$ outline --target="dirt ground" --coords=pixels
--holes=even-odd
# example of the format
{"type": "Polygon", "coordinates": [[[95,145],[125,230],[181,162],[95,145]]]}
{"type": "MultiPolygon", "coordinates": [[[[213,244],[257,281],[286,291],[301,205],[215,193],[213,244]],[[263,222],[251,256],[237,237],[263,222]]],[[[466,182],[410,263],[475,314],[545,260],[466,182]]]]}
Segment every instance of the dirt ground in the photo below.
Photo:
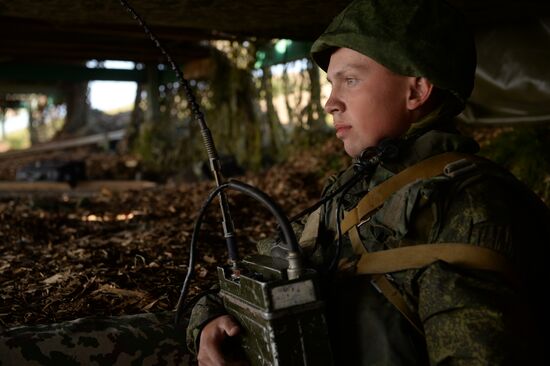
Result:
{"type": "MultiPolygon", "coordinates": [[[[188,251],[195,218],[203,202],[214,186],[212,181],[193,184],[165,184],[149,190],[119,192],[104,190],[90,197],[76,197],[68,194],[24,195],[0,198],[0,327],[7,328],[19,325],[46,324],[91,315],[117,315],[168,310],[175,307],[188,266],[188,251]]],[[[301,154],[258,175],[249,175],[238,178],[267,192],[292,216],[315,201],[319,196],[324,179],[329,172],[319,173],[328,153],[340,154],[338,142],[332,142],[322,148],[301,154]]],[[[215,280],[216,266],[226,263],[226,252],[217,202],[210,207],[199,241],[195,277],[190,290],[192,295],[210,287],[215,280]]],[[[254,253],[255,241],[274,233],[275,225],[269,214],[253,200],[240,194],[230,194],[230,203],[241,254],[254,253]]],[[[124,165],[124,156],[78,153],[78,157],[88,158],[88,169],[92,166],[92,176],[100,176],[99,169],[112,173],[124,165]]],[[[5,179],[21,164],[28,163],[29,158],[18,161],[0,162],[0,171],[5,179]]]]}

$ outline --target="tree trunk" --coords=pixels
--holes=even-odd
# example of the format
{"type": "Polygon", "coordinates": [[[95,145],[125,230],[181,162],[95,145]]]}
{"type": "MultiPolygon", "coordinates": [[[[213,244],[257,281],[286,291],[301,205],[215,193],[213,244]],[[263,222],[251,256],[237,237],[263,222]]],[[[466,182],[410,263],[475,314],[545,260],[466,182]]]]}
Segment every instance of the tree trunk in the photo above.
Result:
{"type": "Polygon", "coordinates": [[[2,141],[6,139],[5,122],[5,116],[4,109],[2,108],[0,108],[0,140],[2,140],[2,141]]]}
{"type": "Polygon", "coordinates": [[[270,66],[261,68],[263,72],[262,74],[261,85],[266,106],[267,111],[266,115],[269,138],[269,153],[274,157],[279,153],[280,145],[280,140],[282,132],[283,132],[280,123],[279,117],[273,103],[273,99],[272,76],[270,66]]]}
{"type": "Polygon", "coordinates": [[[310,129],[314,129],[322,127],[320,122],[324,120],[325,115],[323,107],[321,104],[321,89],[319,68],[310,61],[308,61],[308,69],[307,69],[310,80],[310,98],[308,118],[307,124],[310,129]]]}
{"type": "Polygon", "coordinates": [[[147,109],[145,115],[145,119],[146,123],[158,123],[160,116],[160,110],[159,75],[158,69],[156,64],[147,64],[146,68],[147,74],[147,109]]]}
{"type": "Polygon", "coordinates": [[[88,113],[90,107],[88,99],[88,82],[81,82],[69,84],[65,87],[66,95],[67,114],[64,125],[57,135],[58,136],[62,136],[73,135],[86,126],[88,113]]]}
{"type": "Polygon", "coordinates": [[[131,114],[130,123],[127,130],[125,140],[126,138],[126,145],[129,150],[135,149],[137,140],[139,136],[140,127],[143,122],[143,114],[140,106],[142,90],[143,90],[143,83],[137,83],[136,94],[133,109],[131,114]]]}

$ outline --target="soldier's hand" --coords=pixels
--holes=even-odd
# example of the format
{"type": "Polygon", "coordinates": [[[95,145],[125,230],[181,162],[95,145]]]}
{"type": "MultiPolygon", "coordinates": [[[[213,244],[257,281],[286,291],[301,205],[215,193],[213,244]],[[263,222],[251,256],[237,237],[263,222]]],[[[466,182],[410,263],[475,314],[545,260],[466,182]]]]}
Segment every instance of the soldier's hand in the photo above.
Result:
{"type": "Polygon", "coordinates": [[[202,330],[200,337],[199,350],[197,357],[200,366],[219,366],[223,365],[230,366],[243,366],[248,364],[244,359],[235,338],[240,332],[240,327],[232,317],[228,315],[224,315],[210,321],[202,330]]]}

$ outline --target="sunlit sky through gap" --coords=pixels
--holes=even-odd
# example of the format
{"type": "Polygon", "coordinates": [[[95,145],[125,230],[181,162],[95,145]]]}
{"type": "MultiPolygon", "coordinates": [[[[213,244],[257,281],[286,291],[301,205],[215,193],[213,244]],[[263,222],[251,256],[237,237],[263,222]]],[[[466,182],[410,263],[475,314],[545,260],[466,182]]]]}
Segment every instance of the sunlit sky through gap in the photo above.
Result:
{"type": "MultiPolygon", "coordinates": [[[[89,97],[91,108],[100,110],[105,112],[132,109],[138,84],[134,82],[100,81],[90,81],[89,86],[89,97]]],[[[7,114],[5,118],[5,129],[7,133],[27,128],[29,117],[27,109],[20,109],[11,113],[7,114]]],[[[108,60],[103,62],[102,67],[110,69],[132,69],[136,66],[133,62],[121,61],[112,61],[108,60]]],[[[98,60],[91,60],[86,63],[87,68],[95,68],[99,66],[98,60]]]]}
{"type": "MultiPolygon", "coordinates": [[[[137,86],[138,85],[134,82],[100,81],[91,81],[89,84],[90,95],[89,93],[90,103],[92,108],[107,111],[117,110],[126,107],[133,108],[137,86]]],[[[114,69],[134,69],[135,65],[133,62],[121,61],[103,61],[103,68],[114,69]]],[[[92,60],[87,62],[86,66],[90,68],[98,67],[98,61],[92,60]]]]}

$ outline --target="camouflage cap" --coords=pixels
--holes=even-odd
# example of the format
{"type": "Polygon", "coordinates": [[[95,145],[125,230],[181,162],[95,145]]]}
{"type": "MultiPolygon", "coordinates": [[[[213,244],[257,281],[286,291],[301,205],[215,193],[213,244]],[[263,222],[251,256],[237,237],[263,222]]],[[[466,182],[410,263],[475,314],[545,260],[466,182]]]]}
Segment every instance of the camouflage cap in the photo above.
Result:
{"type": "Polygon", "coordinates": [[[332,22],[326,30],[314,43],[311,50],[312,57],[323,70],[327,70],[330,57],[334,49],[343,47],[352,49],[370,57],[399,75],[427,77],[437,88],[450,91],[460,104],[460,111],[472,92],[476,62],[476,53],[473,37],[461,13],[442,0],[355,0],[342,11],[332,22]]]}

